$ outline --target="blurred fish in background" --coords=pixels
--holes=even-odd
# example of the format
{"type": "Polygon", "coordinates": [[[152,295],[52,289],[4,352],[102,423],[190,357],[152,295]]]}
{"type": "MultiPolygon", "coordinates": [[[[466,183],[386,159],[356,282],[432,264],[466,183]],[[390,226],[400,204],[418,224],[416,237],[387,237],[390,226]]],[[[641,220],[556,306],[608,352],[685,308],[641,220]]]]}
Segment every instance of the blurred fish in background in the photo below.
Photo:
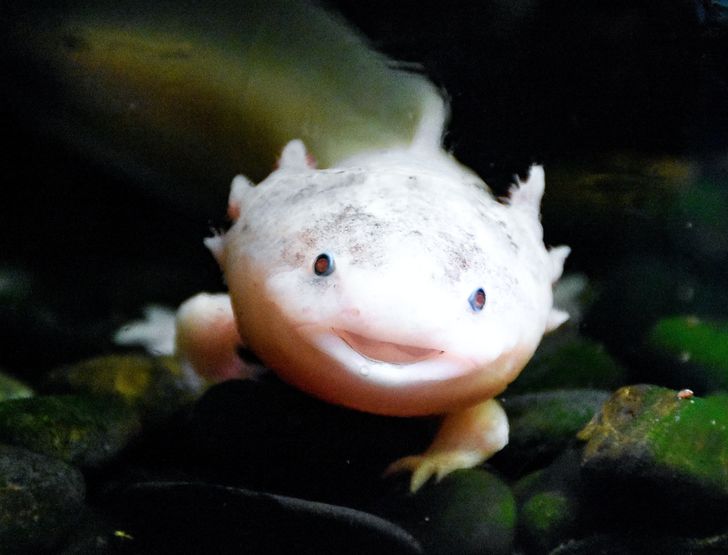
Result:
{"type": "Polygon", "coordinates": [[[12,27],[7,35],[4,89],[7,100],[41,129],[89,156],[108,164],[157,193],[204,218],[224,207],[231,176],[244,172],[256,181],[269,173],[282,146],[291,138],[303,138],[322,167],[362,149],[383,148],[410,141],[424,105],[438,95],[426,77],[402,70],[366,44],[363,38],[334,13],[303,2],[273,2],[257,0],[206,3],[187,0],[180,2],[74,2],[54,4],[36,10],[23,4],[11,17],[12,27]]]}

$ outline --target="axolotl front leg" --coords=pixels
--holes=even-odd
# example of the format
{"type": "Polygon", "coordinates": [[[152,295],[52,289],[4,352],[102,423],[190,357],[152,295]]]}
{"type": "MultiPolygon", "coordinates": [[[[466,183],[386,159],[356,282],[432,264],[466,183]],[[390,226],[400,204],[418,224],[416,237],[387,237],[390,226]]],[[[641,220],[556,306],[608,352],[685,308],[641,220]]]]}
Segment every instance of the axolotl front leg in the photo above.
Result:
{"type": "Polygon", "coordinates": [[[215,294],[201,293],[187,300],[179,307],[176,317],[176,354],[184,363],[188,364],[202,377],[213,382],[217,382],[233,378],[250,377],[251,371],[238,355],[238,350],[243,346],[238,332],[230,299],[228,294],[215,294]]]}
{"type": "Polygon", "coordinates": [[[434,475],[438,481],[455,470],[474,467],[505,447],[508,442],[509,425],[505,412],[496,399],[490,399],[471,407],[447,414],[431,446],[423,454],[405,457],[394,462],[385,470],[387,475],[404,471],[411,471],[410,491],[416,492],[434,475]]]}

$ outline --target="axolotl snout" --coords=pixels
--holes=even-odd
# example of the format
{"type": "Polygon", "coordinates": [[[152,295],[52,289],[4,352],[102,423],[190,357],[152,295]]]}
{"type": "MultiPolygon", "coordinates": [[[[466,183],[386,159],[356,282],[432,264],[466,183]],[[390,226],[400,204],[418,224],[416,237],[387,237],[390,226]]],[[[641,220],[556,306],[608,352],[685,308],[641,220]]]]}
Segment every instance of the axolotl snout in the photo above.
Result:
{"type": "Polygon", "coordinates": [[[418,489],[431,475],[443,476],[454,469],[475,466],[505,446],[508,435],[507,417],[494,397],[503,391],[528,362],[544,334],[569,317],[552,306],[552,285],[560,276],[569,247],[545,249],[539,212],[545,174],[540,166],[531,167],[529,178],[512,189],[509,199],[498,201],[483,181],[444,152],[413,148],[361,155],[328,169],[314,169],[301,141],[293,141],[285,147],[276,170],[257,186],[241,176],[234,179],[228,206],[233,225],[225,234],[205,240],[224,272],[230,295],[199,295],[186,302],[178,312],[177,346],[180,353],[201,375],[217,380],[240,376],[245,367],[235,354],[236,346],[245,345],[285,381],[328,402],[378,414],[405,416],[445,414],[444,423],[428,451],[393,463],[388,471],[413,470],[412,489],[418,489]]]}

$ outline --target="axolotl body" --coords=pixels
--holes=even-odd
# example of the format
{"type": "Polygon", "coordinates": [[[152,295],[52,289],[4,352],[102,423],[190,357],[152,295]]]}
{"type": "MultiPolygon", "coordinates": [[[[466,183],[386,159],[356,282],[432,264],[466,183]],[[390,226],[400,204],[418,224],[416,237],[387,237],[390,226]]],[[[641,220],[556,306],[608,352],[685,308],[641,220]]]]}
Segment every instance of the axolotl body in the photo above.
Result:
{"type": "Polygon", "coordinates": [[[200,294],[181,305],[177,318],[177,349],[201,375],[217,381],[245,374],[245,368],[235,351],[240,344],[251,350],[286,382],[325,401],[378,414],[404,416],[443,414],[444,422],[427,452],[402,459],[389,466],[389,472],[412,470],[412,490],[416,490],[432,476],[441,477],[455,469],[475,466],[505,446],[508,440],[507,416],[494,397],[501,393],[529,361],[544,334],[566,320],[569,315],[553,307],[552,285],[560,276],[569,247],[545,249],[539,211],[544,185],[544,169],[534,165],[527,180],[512,188],[509,198],[500,202],[481,179],[438,146],[434,148],[420,145],[360,155],[327,169],[315,169],[301,141],[291,141],[284,149],[277,169],[256,186],[240,175],[233,181],[228,210],[234,225],[225,233],[205,240],[224,272],[230,294],[200,294]]]}

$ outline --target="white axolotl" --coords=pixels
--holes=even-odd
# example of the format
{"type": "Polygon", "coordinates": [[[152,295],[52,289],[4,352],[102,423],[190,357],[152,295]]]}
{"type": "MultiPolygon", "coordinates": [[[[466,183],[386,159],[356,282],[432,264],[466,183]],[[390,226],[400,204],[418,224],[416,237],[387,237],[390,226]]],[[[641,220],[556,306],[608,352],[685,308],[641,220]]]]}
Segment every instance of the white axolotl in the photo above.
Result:
{"type": "Polygon", "coordinates": [[[388,471],[412,470],[411,490],[415,491],[434,474],[438,479],[454,470],[477,465],[504,447],[508,440],[508,419],[495,398],[516,378],[535,351],[544,333],[563,323],[569,315],[553,307],[552,285],[560,276],[569,247],[544,248],[539,207],[544,188],[544,169],[533,165],[528,179],[512,189],[509,200],[498,201],[483,181],[442,149],[443,110],[425,123],[409,147],[361,154],[326,169],[315,169],[301,141],[291,141],[283,151],[278,168],[256,186],[240,175],[233,180],[228,212],[234,223],[227,233],[205,240],[225,274],[230,295],[200,294],[181,305],[177,318],[177,351],[202,375],[215,381],[244,375],[244,366],[235,351],[241,345],[251,350],[286,382],[328,402],[383,415],[411,416],[445,414],[442,427],[428,451],[393,462],[388,471]]]}

